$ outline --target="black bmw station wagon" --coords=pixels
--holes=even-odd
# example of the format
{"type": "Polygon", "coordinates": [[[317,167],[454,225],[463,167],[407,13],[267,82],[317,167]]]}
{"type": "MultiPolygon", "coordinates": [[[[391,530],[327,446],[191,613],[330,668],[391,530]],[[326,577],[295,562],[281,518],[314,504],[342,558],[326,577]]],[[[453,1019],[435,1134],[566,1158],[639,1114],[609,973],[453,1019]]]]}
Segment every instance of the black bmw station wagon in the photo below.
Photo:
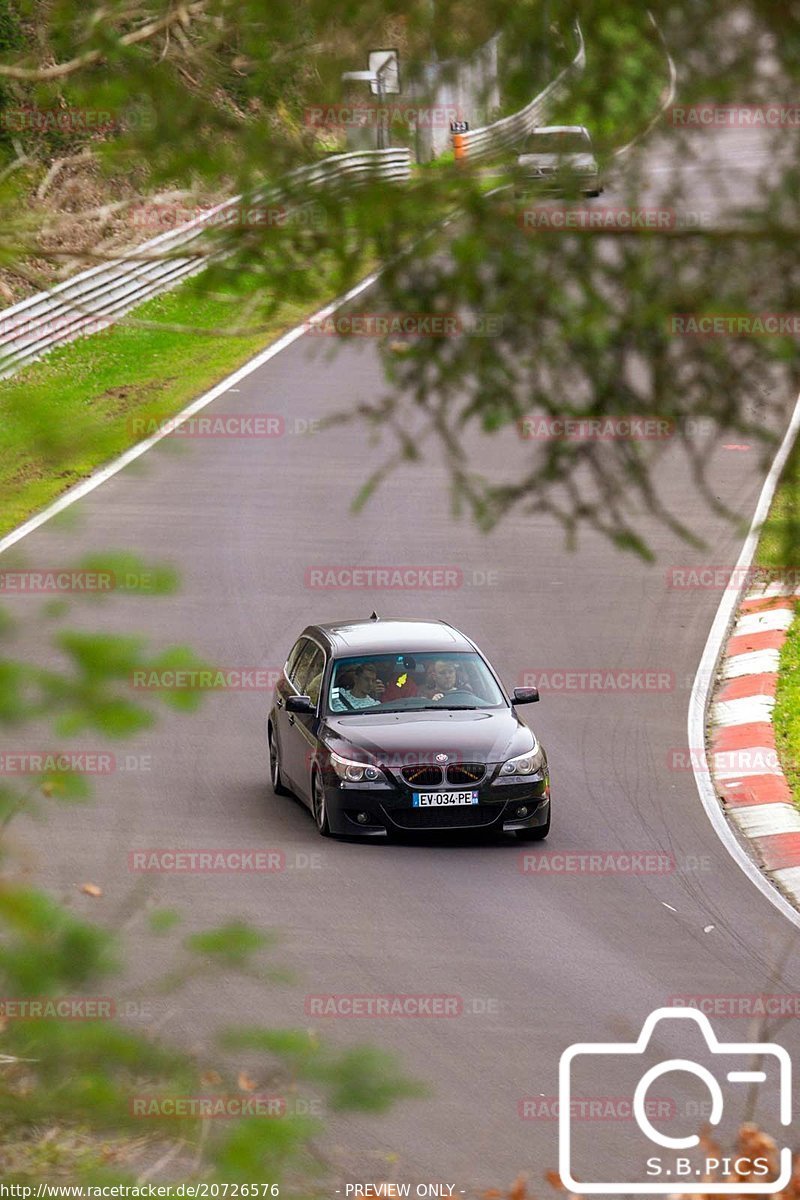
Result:
{"type": "Polygon", "coordinates": [[[271,781],[276,794],[294,793],[310,808],[320,834],[377,837],[409,831],[477,829],[504,831],[526,840],[544,839],[550,829],[550,783],[546,753],[532,731],[518,716],[517,707],[540,699],[536,688],[516,688],[510,697],[488,662],[469,638],[442,620],[381,620],[374,614],[370,619],[308,626],[292,648],[275,690],[267,725],[271,781]]]}

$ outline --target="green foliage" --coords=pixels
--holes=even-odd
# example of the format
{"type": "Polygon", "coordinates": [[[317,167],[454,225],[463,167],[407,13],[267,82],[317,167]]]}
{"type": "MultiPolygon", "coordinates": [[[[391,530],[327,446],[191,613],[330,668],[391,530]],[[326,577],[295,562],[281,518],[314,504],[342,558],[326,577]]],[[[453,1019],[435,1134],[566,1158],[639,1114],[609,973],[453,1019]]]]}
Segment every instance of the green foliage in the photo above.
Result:
{"type": "Polygon", "coordinates": [[[76,990],[88,984],[93,978],[109,973],[114,965],[109,936],[100,930],[78,921],[43,893],[18,887],[5,887],[0,890],[0,919],[6,938],[0,946],[0,971],[9,996],[35,996],[51,994],[60,986],[76,990]]]}
{"type": "Polygon", "coordinates": [[[19,19],[11,0],[0,0],[0,53],[5,54],[10,51],[18,50],[22,43],[22,35],[19,19]]]}
{"type": "MultiPolygon", "coordinates": [[[[22,43],[22,33],[19,19],[11,0],[0,0],[0,57],[18,50],[22,43]]],[[[5,123],[4,115],[10,104],[11,98],[10,90],[4,82],[0,80],[0,153],[11,147],[11,138],[5,123]]]]}
{"type": "MultiPolygon", "coordinates": [[[[178,578],[176,571],[168,564],[158,564],[151,568],[142,569],[142,564],[135,554],[125,551],[120,551],[113,553],[105,552],[101,555],[89,555],[82,559],[78,565],[78,569],[91,573],[100,574],[107,571],[111,576],[111,585],[115,594],[129,594],[163,596],[172,594],[177,590],[178,578]]],[[[109,593],[97,593],[102,599],[109,593]]]]}
{"type": "MultiPolygon", "coordinates": [[[[762,528],[756,558],[756,564],[778,572],[792,571],[800,573],[800,443],[790,455],[768,516],[762,528]]],[[[754,402],[757,409],[764,407],[765,384],[761,389],[754,402]]]]}
{"type": "MultiPolygon", "coordinates": [[[[381,1111],[395,1098],[417,1093],[391,1061],[368,1051],[338,1054],[318,1048],[313,1070],[298,1071],[298,1040],[239,1035],[238,1048],[246,1051],[248,1074],[237,1074],[224,1054],[210,1048],[203,1056],[191,1055],[125,1023],[124,948],[118,935],[71,912],[68,906],[9,875],[0,882],[0,994],[3,998],[3,1054],[0,1063],[0,1169],[7,1184],[65,1175],[72,1184],[132,1182],[136,1176],[113,1160],[143,1139],[190,1153],[175,1170],[183,1183],[188,1175],[208,1181],[286,1181],[306,1195],[305,1182],[320,1174],[310,1143],[321,1124],[303,1114],[326,1092],[329,1107],[381,1111]],[[291,1093],[283,1108],[266,1115],[250,1116],[251,1076],[269,1081],[270,1091],[291,1093]],[[231,1105],[230,1119],[218,1123],[203,1117],[203,1103],[231,1105]],[[110,1159],[103,1153],[109,1136],[117,1140],[110,1159]],[[183,1104],[187,1115],[172,1116],[176,1104],[183,1104]],[[311,1090],[297,1090],[302,1075],[311,1090]]],[[[70,600],[26,619],[6,620],[2,632],[8,651],[28,624],[49,630],[50,648],[61,654],[61,666],[45,668],[9,657],[0,663],[0,731],[48,727],[61,738],[91,729],[111,741],[151,726],[159,699],[183,710],[188,706],[173,695],[138,691],[130,685],[133,671],[204,666],[187,647],[168,647],[153,655],[140,637],[66,627],[75,605],[70,600]]],[[[148,982],[148,996],[171,995],[202,974],[218,971],[230,988],[240,975],[275,986],[276,972],[267,973],[263,960],[276,938],[239,920],[230,920],[216,928],[195,932],[172,946],[169,973],[148,982]]],[[[45,802],[86,800],[91,792],[84,774],[59,767],[0,784],[0,822],[4,827],[19,812],[42,812],[45,802]]],[[[85,558],[80,569],[114,577],[120,585],[111,591],[134,597],[171,594],[178,584],[175,572],[161,564],[149,565],[128,552],[85,558]]],[[[146,914],[153,937],[169,939],[180,925],[180,912],[158,908],[146,914]]],[[[88,594],[78,602],[85,614],[94,612],[97,598],[88,594]]],[[[188,707],[195,708],[203,697],[194,690],[188,707]]]]}
{"type": "MultiPolygon", "coordinates": [[[[196,284],[197,307],[244,278],[246,330],[318,295],[320,262],[329,288],[385,262],[378,311],[457,314],[495,320],[494,331],[380,342],[389,395],[345,414],[384,441],[388,465],[437,453],[448,467],[455,505],[487,530],[513,512],[550,514],[573,540],[586,524],[633,553],[649,554],[636,515],[645,511],[690,540],[693,532],[665,507],[652,467],[666,447],[621,440],[606,443],[531,439],[510,455],[504,479],[482,469],[487,457],[469,435],[516,438],[514,424],[530,413],[551,417],[641,417],[673,423],[668,443],[688,458],[701,498],[722,513],[706,471],[710,456],[689,430],[706,421],[712,438],[722,430],[760,441],[768,455],[796,347],[790,338],[690,338],[668,329],[674,315],[793,310],[798,286],[795,203],[800,169],[780,128],[759,151],[776,171],[756,173],[747,208],[709,188],[709,211],[697,213],[691,186],[703,174],[694,169],[642,178],[639,155],[607,161],[613,207],[657,209],[676,219],[645,233],[539,231],[526,222],[531,205],[513,201],[515,148],[494,163],[490,190],[483,164],[443,162],[416,173],[407,187],[291,186],[284,221],[239,222],[195,244],[215,259],[196,284]],[[754,385],[776,366],[780,385],[756,421],[750,414],[754,385]],[[456,210],[462,215],[441,231],[436,222],[456,210]],[[408,437],[418,424],[425,438],[408,437]]],[[[421,80],[433,53],[441,60],[471,53],[498,30],[507,45],[506,103],[518,109],[573,52],[572,26],[580,17],[586,39],[587,71],[573,80],[555,115],[586,120],[608,152],[648,124],[669,76],[663,45],[641,6],[630,0],[592,4],[499,0],[481,6],[414,0],[397,15],[378,0],[332,6],[328,0],[280,0],[265,19],[262,0],[207,0],[178,9],[158,3],[103,9],[96,19],[75,0],[59,0],[41,44],[26,55],[0,55],[0,70],[14,73],[8,86],[33,89],[39,107],[64,105],[114,114],[114,131],[92,140],[106,171],[139,180],[143,190],[182,189],[191,200],[240,192],[255,205],[294,168],[325,156],[333,133],[315,124],[312,111],[342,101],[342,71],[362,67],[366,48],[390,36],[400,44],[404,79],[421,80]]],[[[158,331],[134,364],[130,354],[104,363],[103,385],[83,409],[96,434],[80,453],[68,421],[53,419],[55,375],[19,405],[12,380],[8,386],[9,456],[0,466],[8,490],[25,489],[34,505],[125,444],[117,419],[125,405],[114,371],[132,375],[139,407],[145,385],[171,388],[189,359],[189,393],[208,380],[193,364],[209,345],[195,328],[169,332],[170,353],[144,381],[140,371],[164,346],[158,331]]],[[[790,7],[752,0],[752,27],[739,29],[722,0],[685,0],[650,6],[681,77],[681,105],[743,96],[755,102],[793,93],[798,73],[800,24],[790,7]],[[775,69],[767,84],[759,67],[759,46],[775,46],[775,69]]],[[[24,201],[23,171],[0,177],[0,264],[51,253],[24,201]]],[[[670,138],[670,156],[702,167],[710,134],[672,129],[667,120],[655,136],[670,138]]],[[[364,504],[389,471],[383,465],[354,495],[364,504]]],[[[584,202],[569,188],[565,203],[584,202]]],[[[35,139],[22,148],[36,159],[35,139]]],[[[242,341],[241,358],[255,346],[242,341]]]]}
{"type": "MultiPolygon", "coordinates": [[[[795,589],[800,571],[800,446],[796,446],[786,466],[768,516],[762,528],[756,559],[756,567],[764,568],[764,578],[788,581],[795,589]]],[[[800,614],[796,614],[781,651],[773,721],[777,748],[785,775],[792,789],[796,805],[800,808],[800,614]]]]}
{"type": "Polygon", "coordinates": [[[211,960],[216,960],[221,966],[234,968],[243,966],[256,951],[262,949],[267,942],[264,934],[251,928],[240,922],[233,922],[215,929],[192,935],[188,941],[189,949],[211,960]]]}
{"type": "Polygon", "coordinates": [[[800,808],[800,618],[796,615],[781,651],[780,668],[776,693],[776,702],[773,716],[776,744],[786,777],[792,789],[796,805],[800,808]]]}
{"type": "Polygon", "coordinates": [[[159,909],[148,912],[148,921],[151,931],[157,934],[165,934],[171,931],[175,926],[179,924],[181,919],[179,913],[172,909],[159,909]]]}
{"type": "Polygon", "coordinates": [[[612,11],[600,6],[595,9],[589,7],[581,17],[581,26],[587,48],[587,63],[585,72],[575,83],[568,96],[547,119],[551,123],[583,124],[590,129],[598,151],[604,158],[616,148],[623,146],[653,120],[668,86],[668,64],[665,50],[644,8],[633,14],[629,8],[612,11]]]}
{"type": "Polygon", "coordinates": [[[329,1102],[333,1110],[384,1111],[397,1099],[424,1096],[429,1093],[423,1086],[407,1079],[399,1070],[392,1056],[371,1047],[358,1047],[342,1052],[333,1051],[318,1039],[316,1034],[308,1031],[246,1029],[230,1031],[221,1037],[224,1048],[256,1050],[279,1055],[291,1070],[293,1079],[325,1084],[330,1089],[329,1102]]]}

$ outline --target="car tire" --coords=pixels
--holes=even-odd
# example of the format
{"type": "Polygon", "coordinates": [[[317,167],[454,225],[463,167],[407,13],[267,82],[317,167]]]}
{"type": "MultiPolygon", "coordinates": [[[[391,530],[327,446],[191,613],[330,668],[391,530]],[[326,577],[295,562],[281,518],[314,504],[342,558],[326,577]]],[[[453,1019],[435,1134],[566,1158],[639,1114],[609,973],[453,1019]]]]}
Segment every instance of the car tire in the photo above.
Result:
{"type": "Polygon", "coordinates": [[[312,777],[311,791],[312,795],[312,814],[319,834],[324,837],[331,837],[331,831],[328,819],[327,807],[321,777],[318,771],[315,771],[312,777]]]}
{"type": "Polygon", "coordinates": [[[518,840],[528,842],[544,840],[548,835],[550,831],[550,824],[551,822],[549,810],[546,824],[528,829],[518,830],[516,834],[518,840]]]}
{"type": "Polygon", "coordinates": [[[284,785],[280,764],[280,760],[277,740],[271,725],[268,731],[268,743],[270,770],[270,780],[273,791],[276,795],[283,796],[291,795],[290,790],[284,785]]]}

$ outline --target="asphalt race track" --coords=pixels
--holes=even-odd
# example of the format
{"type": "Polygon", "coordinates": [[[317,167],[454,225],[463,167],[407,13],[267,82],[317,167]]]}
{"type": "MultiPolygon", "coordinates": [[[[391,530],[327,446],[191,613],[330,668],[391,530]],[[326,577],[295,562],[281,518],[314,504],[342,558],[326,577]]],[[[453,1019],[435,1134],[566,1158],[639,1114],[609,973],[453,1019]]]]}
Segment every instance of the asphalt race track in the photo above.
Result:
{"type": "MultiPolygon", "coordinates": [[[[75,520],[49,522],[8,553],[6,565],[62,567],[90,552],[123,548],[179,568],[183,591],[171,599],[124,597],[74,610],[85,628],[131,629],[147,635],[154,647],[179,641],[226,668],[276,668],[307,621],[379,614],[444,617],[474,637],[512,688],[526,671],[646,670],[670,673],[674,683],[656,692],[543,690],[542,704],[524,711],[548,748],[553,774],[553,832],[542,846],[460,840],[358,845],[321,840],[304,808],[270,792],[265,741],[266,691],[211,693],[193,718],[165,712],[155,732],[115,751],[132,767],[98,783],[92,806],[61,809],[45,824],[13,827],[23,868],[80,912],[124,926],[129,950],[128,979],[142,989],[173,961],[169,939],[155,940],[145,925],[148,905],[178,908],[188,932],[240,916],[282,932],[269,961],[294,973],[285,984],[203,977],[173,998],[155,997],[139,1020],[204,1051],[210,1032],[233,1024],[313,1027],[337,1043],[373,1042],[396,1052],[406,1072],[430,1084],[431,1098],[404,1101],[384,1117],[335,1116],[327,1139],[330,1157],[352,1179],[441,1180],[461,1188],[507,1185],[522,1170],[535,1182],[557,1162],[557,1122],[519,1117],[522,1098],[557,1096],[559,1054],[574,1041],[631,1041],[649,1013],[677,996],[800,992],[795,929],[734,863],[705,816],[690,769],[677,769],[671,750],[687,750],[686,717],[691,685],[721,592],[668,587],[671,566],[735,563],[744,536],[698,500],[683,455],[669,450],[655,468],[661,495],[708,543],[695,550],[642,517],[659,559],[649,566],[584,532],[574,553],[549,519],[511,517],[489,538],[451,516],[444,470],[432,459],[393,474],[358,518],[348,508],[368,466],[386,453],[354,426],[303,436],[292,432],[383,387],[376,351],[365,338],[330,357],[325,339],[304,337],[268,362],[205,412],[283,415],[288,431],[280,438],[166,440],[69,510],[75,520]],[[288,865],[279,872],[138,875],[128,870],[129,852],[149,847],[278,849],[288,865]],[[320,1019],[306,1014],[304,997],[318,993],[459,996],[461,1015],[449,1018],[320,1019]],[[461,587],[415,591],[316,589],[305,586],[307,568],[321,566],[456,566],[464,574],[461,587]],[[662,873],[524,872],[523,857],[591,852],[668,853],[675,868],[662,873]],[[103,888],[99,900],[79,893],[84,880],[103,888]]],[[[718,444],[710,468],[716,494],[749,522],[765,476],[757,451],[728,450],[718,444]]],[[[632,1122],[605,1121],[593,1133],[597,1170],[611,1172],[633,1135],[632,1122]]],[[[758,170],[756,135],[742,131],[714,139],[720,160],[758,170]]],[[[512,430],[482,443],[483,462],[500,470],[524,450],[512,430]]],[[[716,205],[718,172],[691,166],[698,210],[716,205]]],[[[728,1041],[754,1036],[749,1020],[728,1018],[714,1024],[728,1041]]],[[[787,1021],[775,1035],[790,1051],[800,1051],[796,1022],[787,1021]]],[[[592,1096],[610,1094],[600,1066],[588,1082],[592,1096]]],[[[722,1128],[731,1133],[743,1112],[730,1110],[722,1128]]],[[[653,179],[670,165],[655,154],[653,179]]]]}

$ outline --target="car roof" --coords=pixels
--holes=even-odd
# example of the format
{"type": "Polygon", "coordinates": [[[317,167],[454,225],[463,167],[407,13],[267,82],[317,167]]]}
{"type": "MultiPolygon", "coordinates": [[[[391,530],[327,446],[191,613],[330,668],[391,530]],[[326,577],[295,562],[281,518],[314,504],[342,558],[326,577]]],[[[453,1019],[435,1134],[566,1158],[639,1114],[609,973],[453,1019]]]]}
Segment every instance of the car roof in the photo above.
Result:
{"type": "Polygon", "coordinates": [[[335,656],[364,653],[437,652],[474,651],[474,645],[466,636],[443,620],[417,619],[378,619],[369,618],[323,624],[307,627],[306,634],[320,633],[329,643],[335,656]]]}
{"type": "Polygon", "coordinates": [[[531,131],[532,135],[551,134],[584,134],[589,136],[587,127],[580,125],[554,125],[552,126],[541,126],[531,131]]]}

